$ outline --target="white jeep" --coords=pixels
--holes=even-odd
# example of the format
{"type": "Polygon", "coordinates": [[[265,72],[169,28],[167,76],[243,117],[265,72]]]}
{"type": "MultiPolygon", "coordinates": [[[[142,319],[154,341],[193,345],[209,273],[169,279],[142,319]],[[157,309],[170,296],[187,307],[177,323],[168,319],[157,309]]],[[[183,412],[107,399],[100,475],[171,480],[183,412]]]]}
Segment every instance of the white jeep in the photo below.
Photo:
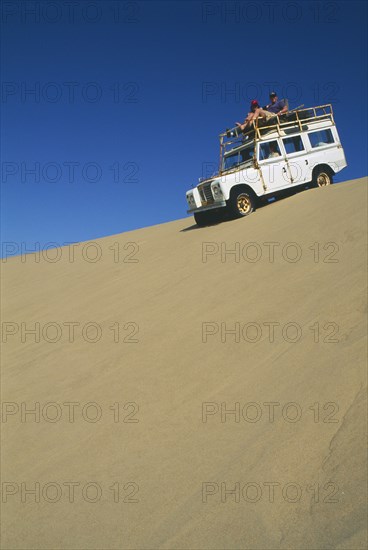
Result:
{"type": "Polygon", "coordinates": [[[283,115],[276,115],[265,123],[260,118],[246,134],[236,128],[220,134],[220,168],[218,174],[200,181],[198,186],[186,192],[186,197],[189,208],[188,213],[193,214],[197,225],[202,226],[218,221],[224,211],[235,217],[248,216],[254,209],[259,201],[311,183],[315,186],[325,186],[333,183],[333,175],[347,166],[344,153],[335,124],[331,104],[306,109],[290,111],[283,115]]]}

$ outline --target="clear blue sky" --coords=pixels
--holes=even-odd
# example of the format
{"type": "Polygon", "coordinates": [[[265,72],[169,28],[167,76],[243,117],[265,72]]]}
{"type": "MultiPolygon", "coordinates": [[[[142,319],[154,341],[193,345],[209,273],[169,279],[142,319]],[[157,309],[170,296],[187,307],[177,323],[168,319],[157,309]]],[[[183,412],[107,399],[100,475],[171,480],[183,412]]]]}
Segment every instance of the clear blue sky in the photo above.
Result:
{"type": "Polygon", "coordinates": [[[1,123],[2,199],[2,241],[35,243],[82,241],[176,219],[186,216],[185,191],[207,171],[206,164],[218,162],[218,134],[246,115],[250,100],[255,97],[264,105],[271,89],[288,96],[291,106],[331,103],[349,166],[336,177],[337,182],[367,175],[367,49],[367,2],[308,2],[141,1],[135,2],[101,1],[3,1],[2,6],[2,119],[1,123]]]}

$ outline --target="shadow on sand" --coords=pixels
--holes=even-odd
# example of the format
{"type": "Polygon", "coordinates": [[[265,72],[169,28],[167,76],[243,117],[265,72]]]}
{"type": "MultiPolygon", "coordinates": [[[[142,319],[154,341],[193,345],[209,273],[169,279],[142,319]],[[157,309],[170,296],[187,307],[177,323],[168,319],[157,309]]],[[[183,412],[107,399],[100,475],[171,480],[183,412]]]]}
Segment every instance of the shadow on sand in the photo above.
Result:
{"type": "MultiPolygon", "coordinates": [[[[274,203],[291,197],[302,192],[312,188],[309,186],[305,186],[300,189],[295,188],[287,191],[284,190],[272,197],[268,199],[259,201],[256,208],[256,211],[261,209],[274,203]]],[[[227,212],[224,212],[219,219],[215,222],[207,225],[203,227],[199,227],[196,223],[185,228],[180,230],[180,232],[187,232],[187,231],[204,229],[206,227],[210,227],[218,225],[224,222],[234,221],[242,218],[235,218],[228,215],[227,216],[227,212]]]]}

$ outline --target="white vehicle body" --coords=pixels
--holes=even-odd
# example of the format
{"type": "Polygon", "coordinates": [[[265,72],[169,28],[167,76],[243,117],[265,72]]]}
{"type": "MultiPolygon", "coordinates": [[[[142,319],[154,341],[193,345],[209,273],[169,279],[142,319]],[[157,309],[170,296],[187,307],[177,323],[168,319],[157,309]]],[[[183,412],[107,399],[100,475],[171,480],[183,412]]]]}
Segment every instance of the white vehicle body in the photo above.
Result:
{"type": "MultiPolygon", "coordinates": [[[[320,186],[332,183],[332,176],[347,166],[346,160],[333,117],[332,108],[329,104],[324,106],[290,112],[286,116],[280,117],[276,116],[264,126],[256,126],[247,134],[242,134],[235,139],[225,139],[233,136],[228,132],[220,135],[220,169],[217,175],[200,182],[196,188],[187,191],[186,196],[190,214],[195,214],[197,223],[201,212],[216,211],[231,206],[230,201],[233,195],[243,190],[256,199],[261,197],[268,198],[281,192],[313,181],[320,186]],[[323,180],[315,181],[327,174],[327,183],[323,180]]],[[[238,216],[247,215],[252,209],[248,212],[239,210],[238,216]]]]}

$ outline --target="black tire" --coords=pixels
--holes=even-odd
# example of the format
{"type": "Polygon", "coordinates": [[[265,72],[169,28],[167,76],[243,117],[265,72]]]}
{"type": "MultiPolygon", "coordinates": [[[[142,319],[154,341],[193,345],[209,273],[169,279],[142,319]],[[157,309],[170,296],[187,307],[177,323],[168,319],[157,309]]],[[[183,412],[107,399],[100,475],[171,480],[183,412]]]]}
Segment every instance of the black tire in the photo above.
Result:
{"type": "Polygon", "coordinates": [[[327,167],[321,167],[316,169],[313,175],[313,180],[312,182],[314,187],[322,187],[330,185],[334,184],[333,183],[333,175],[331,170],[327,167]]]}
{"type": "Polygon", "coordinates": [[[206,211],[204,212],[200,212],[194,213],[194,217],[196,224],[200,227],[202,227],[214,224],[220,221],[221,217],[219,213],[217,212],[210,211],[206,211]]]}
{"type": "Polygon", "coordinates": [[[228,202],[228,206],[230,213],[233,217],[238,218],[244,217],[250,214],[255,210],[256,206],[256,197],[254,193],[247,189],[243,190],[239,189],[232,192],[230,198],[228,202]]]}

